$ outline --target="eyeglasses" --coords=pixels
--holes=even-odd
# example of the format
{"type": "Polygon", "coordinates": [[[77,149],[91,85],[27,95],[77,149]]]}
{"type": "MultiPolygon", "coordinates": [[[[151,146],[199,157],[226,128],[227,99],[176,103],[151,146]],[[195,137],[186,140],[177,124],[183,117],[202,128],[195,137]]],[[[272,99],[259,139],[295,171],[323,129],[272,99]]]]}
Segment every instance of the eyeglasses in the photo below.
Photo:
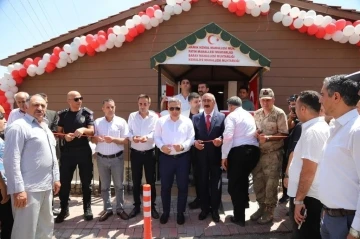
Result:
{"type": "Polygon", "coordinates": [[[73,99],[76,103],[77,102],[80,100],[83,101],[83,97],[77,97],[73,99]]]}
{"type": "Polygon", "coordinates": [[[175,111],[180,111],[181,108],[179,107],[170,107],[169,110],[172,111],[177,110],[175,111]]]}

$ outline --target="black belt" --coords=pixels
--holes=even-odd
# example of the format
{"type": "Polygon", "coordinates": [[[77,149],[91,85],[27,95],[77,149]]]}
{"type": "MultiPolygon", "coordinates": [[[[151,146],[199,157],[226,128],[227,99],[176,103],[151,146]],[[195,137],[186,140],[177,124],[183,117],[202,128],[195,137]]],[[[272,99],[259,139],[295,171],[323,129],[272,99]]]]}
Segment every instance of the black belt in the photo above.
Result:
{"type": "Polygon", "coordinates": [[[325,211],[329,216],[334,217],[341,217],[351,215],[355,215],[356,210],[339,209],[332,209],[328,208],[325,206],[323,207],[325,211]]]}
{"type": "Polygon", "coordinates": [[[105,158],[114,158],[118,157],[122,155],[123,151],[121,151],[117,153],[112,155],[104,155],[100,153],[97,153],[98,156],[105,158]]]}
{"type": "Polygon", "coordinates": [[[149,153],[154,151],[154,148],[152,149],[141,151],[131,148],[131,151],[133,151],[137,153],[144,154],[149,153]]]}
{"type": "Polygon", "coordinates": [[[176,159],[177,158],[178,158],[185,155],[187,153],[188,153],[188,151],[180,154],[173,155],[169,155],[162,152],[165,156],[176,159]]]}

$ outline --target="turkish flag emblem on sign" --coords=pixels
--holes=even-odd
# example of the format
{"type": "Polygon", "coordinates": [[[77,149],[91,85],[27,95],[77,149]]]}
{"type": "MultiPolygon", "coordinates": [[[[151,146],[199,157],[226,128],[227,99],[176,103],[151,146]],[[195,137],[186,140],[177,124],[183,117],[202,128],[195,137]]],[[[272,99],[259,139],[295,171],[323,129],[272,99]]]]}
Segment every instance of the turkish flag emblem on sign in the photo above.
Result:
{"type": "Polygon", "coordinates": [[[249,97],[251,101],[253,101],[256,111],[259,107],[259,93],[258,84],[259,78],[260,77],[256,76],[249,82],[249,97]]]}

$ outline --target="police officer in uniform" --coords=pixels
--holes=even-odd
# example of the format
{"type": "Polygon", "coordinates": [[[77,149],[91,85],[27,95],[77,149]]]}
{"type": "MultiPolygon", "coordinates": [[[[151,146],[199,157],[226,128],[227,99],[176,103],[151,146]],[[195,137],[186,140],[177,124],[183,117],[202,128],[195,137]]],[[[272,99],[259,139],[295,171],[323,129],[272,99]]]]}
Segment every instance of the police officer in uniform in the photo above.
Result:
{"type": "Polygon", "coordinates": [[[87,136],[92,136],[94,133],[94,127],[93,112],[85,107],[81,107],[83,98],[79,92],[75,91],[70,91],[67,96],[67,101],[70,107],[59,112],[58,132],[66,134],[63,138],[64,143],[61,149],[60,168],[60,181],[62,186],[59,194],[61,210],[55,221],[57,224],[63,222],[65,218],[69,216],[69,210],[68,205],[71,183],[76,166],[78,166],[82,188],[83,196],[84,219],[88,221],[93,219],[93,215],[91,209],[91,181],[93,177],[93,172],[92,153],[87,136]]]}

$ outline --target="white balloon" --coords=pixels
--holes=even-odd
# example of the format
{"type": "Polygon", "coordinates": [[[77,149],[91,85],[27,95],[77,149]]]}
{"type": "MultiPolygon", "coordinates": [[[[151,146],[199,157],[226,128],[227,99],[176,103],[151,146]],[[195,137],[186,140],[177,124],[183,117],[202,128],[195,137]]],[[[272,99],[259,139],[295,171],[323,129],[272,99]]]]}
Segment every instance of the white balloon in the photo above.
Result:
{"type": "Polygon", "coordinates": [[[116,41],[114,42],[118,42],[121,43],[125,42],[125,35],[121,34],[120,34],[116,37],[116,41]]]}
{"type": "Polygon", "coordinates": [[[176,5],[176,0],[166,0],[167,5],[174,6],[176,5]]]}
{"type": "Polygon", "coordinates": [[[251,10],[251,15],[254,17],[258,17],[260,15],[261,11],[259,7],[257,6],[256,6],[252,9],[251,10]]]}
{"type": "Polygon", "coordinates": [[[355,29],[354,26],[350,25],[347,25],[343,30],[343,32],[344,36],[348,36],[349,37],[355,33],[355,29]]]}
{"type": "Polygon", "coordinates": [[[70,54],[71,53],[71,49],[72,49],[70,45],[71,44],[65,44],[63,47],[65,53],[69,53],[70,54]]]}
{"type": "Polygon", "coordinates": [[[27,75],[31,76],[29,77],[34,77],[36,74],[37,73],[33,72],[27,75]]]}
{"type": "Polygon", "coordinates": [[[71,64],[72,62],[73,64],[73,61],[70,57],[70,55],[67,59],[67,63],[71,64]]]}
{"type": "Polygon", "coordinates": [[[332,19],[332,23],[336,23],[337,20],[336,19],[332,19]]]}
{"type": "Polygon", "coordinates": [[[267,3],[262,3],[260,7],[261,12],[265,13],[269,11],[270,9],[270,5],[267,3]]]}
{"type": "Polygon", "coordinates": [[[121,47],[123,43],[117,41],[114,43],[115,47],[120,48],[121,47]]]}
{"type": "Polygon", "coordinates": [[[180,4],[184,1],[182,0],[176,0],[177,5],[178,4],[180,4]]]}
{"type": "Polygon", "coordinates": [[[36,65],[31,64],[27,69],[27,73],[30,75],[36,72],[37,67],[36,66],[36,65]]]}
{"type": "Polygon", "coordinates": [[[264,0],[254,0],[255,4],[258,6],[262,5],[263,1],[264,0]]]}
{"type": "Polygon", "coordinates": [[[155,18],[151,18],[150,21],[151,26],[153,27],[157,27],[159,25],[159,21],[155,18]]]}
{"type": "Polygon", "coordinates": [[[3,79],[4,81],[8,79],[12,79],[12,75],[6,72],[5,71],[3,78],[0,79],[0,84],[3,84],[1,83],[3,79]]]}
{"type": "Polygon", "coordinates": [[[314,24],[318,26],[321,26],[324,20],[324,16],[320,15],[316,15],[315,19],[314,20],[314,24]]]}
{"type": "Polygon", "coordinates": [[[110,33],[108,36],[108,41],[112,42],[116,41],[116,35],[114,33],[110,33]]]}
{"type": "Polygon", "coordinates": [[[324,28],[329,24],[332,22],[332,18],[331,17],[327,15],[326,17],[325,15],[322,23],[321,26],[324,28]]]}
{"type": "Polygon", "coordinates": [[[360,38],[360,36],[357,34],[356,33],[352,34],[349,38],[349,43],[355,45],[353,44],[357,44],[359,42],[360,38]]]}
{"type": "Polygon", "coordinates": [[[159,24],[163,22],[164,21],[162,17],[161,19],[158,19],[159,24]]]}
{"type": "Polygon", "coordinates": [[[253,10],[246,7],[245,10],[246,14],[251,14],[251,10],[253,10]]]}
{"type": "Polygon", "coordinates": [[[239,2],[239,0],[231,0],[235,3],[239,2]]]}
{"type": "Polygon", "coordinates": [[[38,67],[36,70],[36,74],[38,75],[42,75],[45,71],[45,69],[43,68],[38,67]]]}
{"type": "Polygon", "coordinates": [[[313,10],[309,10],[306,14],[306,16],[316,17],[316,12],[313,10]]]}
{"type": "Polygon", "coordinates": [[[141,17],[138,15],[134,15],[132,19],[135,24],[135,25],[139,25],[141,22],[141,17]]]}
{"type": "Polygon", "coordinates": [[[65,67],[67,64],[67,59],[60,59],[59,62],[61,66],[61,67],[65,67]]]}
{"type": "Polygon", "coordinates": [[[306,16],[304,19],[304,25],[308,27],[312,25],[314,22],[314,18],[310,16],[306,16]]]}
{"type": "Polygon", "coordinates": [[[182,13],[182,7],[179,5],[175,5],[174,8],[174,13],[178,15],[182,13]]]}
{"type": "Polygon", "coordinates": [[[86,38],[86,36],[81,36],[80,39],[80,43],[83,45],[87,45],[86,38]]]}
{"type": "Polygon", "coordinates": [[[174,9],[173,6],[167,5],[166,5],[164,9],[164,13],[167,13],[171,15],[174,13],[174,9]]]}
{"type": "Polygon", "coordinates": [[[113,27],[113,32],[117,35],[121,33],[121,29],[120,26],[117,25],[113,27]]]}
{"type": "Polygon", "coordinates": [[[100,49],[101,52],[105,52],[107,49],[108,48],[104,45],[101,45],[99,49],[100,49]]]}
{"type": "Polygon", "coordinates": [[[75,37],[73,41],[76,45],[81,45],[81,41],[80,37],[75,37]]]}
{"type": "Polygon", "coordinates": [[[298,7],[295,7],[291,8],[290,12],[290,16],[293,18],[297,18],[298,17],[300,13],[300,9],[298,7]]]}
{"type": "Polygon", "coordinates": [[[291,10],[291,6],[288,4],[283,4],[281,7],[280,12],[284,15],[285,15],[289,14],[291,10]]]}
{"type": "Polygon", "coordinates": [[[161,19],[163,17],[163,13],[160,9],[156,9],[158,10],[155,10],[154,15],[155,18],[157,19],[161,19]]]}
{"type": "Polygon", "coordinates": [[[127,21],[126,19],[125,26],[129,29],[130,29],[136,26],[135,25],[135,24],[133,20],[132,19],[128,19],[127,21]]]}
{"type": "Polygon", "coordinates": [[[360,35],[360,24],[359,24],[355,27],[354,32],[359,35],[360,35]]]}
{"type": "Polygon", "coordinates": [[[349,40],[349,36],[346,36],[344,35],[339,42],[343,44],[347,43],[349,40]]]}
{"type": "Polygon", "coordinates": [[[40,60],[38,63],[38,68],[45,68],[47,64],[47,62],[43,60],[40,60]]]}
{"type": "MultiPolygon", "coordinates": [[[[14,98],[9,98],[11,99],[7,99],[7,102],[10,104],[14,104],[15,102],[14,98]]],[[[12,92],[15,93],[17,92],[12,92]]]]}
{"type": "Polygon", "coordinates": [[[71,50],[70,54],[77,55],[79,54],[79,49],[78,51],[79,46],[73,46],[71,49],[71,50]]]}
{"type": "Polygon", "coordinates": [[[303,19],[298,18],[296,19],[295,19],[293,24],[296,29],[300,29],[303,25],[303,19]]]}
{"type": "Polygon", "coordinates": [[[150,17],[147,15],[145,14],[141,16],[141,21],[143,25],[145,25],[149,23],[150,21],[150,17]]]}
{"type": "Polygon", "coordinates": [[[328,40],[332,39],[332,35],[330,34],[326,34],[323,39],[328,40]]]}
{"type": "Polygon", "coordinates": [[[304,19],[306,16],[306,12],[307,11],[301,10],[299,14],[298,18],[304,19]]]}
{"type": "Polygon", "coordinates": [[[256,5],[254,1],[252,0],[248,0],[246,3],[246,7],[249,9],[253,9],[256,5]]]}
{"type": "Polygon", "coordinates": [[[337,31],[332,35],[332,39],[336,42],[340,41],[341,40],[343,36],[343,32],[339,30],[337,31]]]}
{"type": "MultiPolygon", "coordinates": [[[[16,86],[14,86],[10,88],[10,91],[14,93],[14,94],[18,92],[18,87],[16,86]]],[[[13,98],[12,100],[14,100],[13,98]]]]}
{"type": "Polygon", "coordinates": [[[105,45],[108,49],[112,49],[114,46],[115,45],[113,41],[106,40],[108,41],[105,43],[105,45]]]}
{"type": "Polygon", "coordinates": [[[184,12],[185,11],[186,12],[191,10],[191,6],[190,2],[184,1],[185,2],[181,3],[181,6],[184,12]]]}
{"type": "Polygon", "coordinates": [[[282,21],[284,17],[284,15],[280,12],[276,12],[273,16],[273,21],[276,23],[278,23],[282,21]]]}
{"type": "Polygon", "coordinates": [[[153,27],[152,26],[150,23],[149,21],[149,23],[145,25],[145,27],[148,31],[149,30],[153,27]]]}
{"type": "Polygon", "coordinates": [[[9,73],[13,73],[12,72],[14,69],[15,68],[13,64],[9,64],[11,65],[8,65],[7,69],[9,73]]]}
{"type": "Polygon", "coordinates": [[[9,98],[11,99],[12,97],[13,99],[14,93],[10,91],[6,91],[5,94],[6,98],[10,99],[9,98]]]}
{"type": "Polygon", "coordinates": [[[6,84],[9,88],[15,86],[16,85],[16,81],[14,79],[10,79],[8,80],[7,80],[5,84],[6,84]]]}
{"type": "Polygon", "coordinates": [[[69,56],[72,61],[76,61],[77,60],[79,56],[76,54],[77,55],[73,54],[70,54],[69,56]]]}
{"type": "Polygon", "coordinates": [[[128,34],[129,31],[127,27],[125,26],[121,26],[120,29],[120,33],[124,35],[128,34]]]}
{"type": "Polygon", "coordinates": [[[61,59],[67,59],[68,55],[66,52],[62,51],[59,53],[60,60],[61,59]]]}
{"type": "Polygon", "coordinates": [[[82,57],[86,54],[84,53],[79,53],[78,56],[80,57],[82,57]]]}
{"type": "Polygon", "coordinates": [[[271,2],[271,0],[264,0],[264,3],[266,3],[270,4],[271,2]]]}
{"type": "Polygon", "coordinates": [[[286,27],[290,26],[293,21],[293,18],[289,16],[285,15],[287,16],[284,16],[282,20],[282,24],[286,27]]]}
{"type": "Polygon", "coordinates": [[[164,12],[163,15],[163,20],[168,21],[171,17],[172,16],[168,13],[164,12]]]}
{"type": "Polygon", "coordinates": [[[17,63],[14,64],[14,68],[15,70],[19,70],[24,67],[23,66],[22,64],[17,62],[17,63]]]}

